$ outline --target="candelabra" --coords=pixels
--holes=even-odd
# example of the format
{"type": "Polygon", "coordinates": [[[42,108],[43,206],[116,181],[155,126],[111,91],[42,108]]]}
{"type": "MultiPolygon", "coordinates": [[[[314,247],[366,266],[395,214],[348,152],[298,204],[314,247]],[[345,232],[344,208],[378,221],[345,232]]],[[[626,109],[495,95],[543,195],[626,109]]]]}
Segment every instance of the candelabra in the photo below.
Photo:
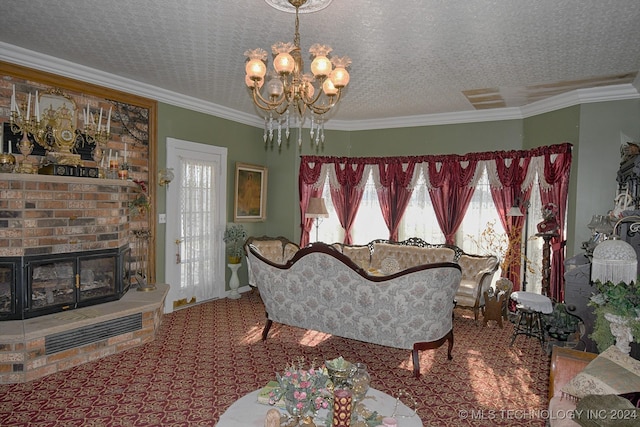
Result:
{"type": "Polygon", "coordinates": [[[27,162],[27,158],[33,150],[33,144],[28,138],[25,132],[22,139],[18,145],[19,150],[22,155],[22,160],[19,166],[15,168],[15,172],[29,174],[34,173],[35,169],[33,165],[27,162]]]}
{"type": "Polygon", "coordinates": [[[99,119],[95,119],[88,106],[83,112],[84,116],[84,124],[83,129],[76,128],[77,110],[75,102],[71,97],[63,93],[58,89],[52,89],[40,94],[36,91],[32,107],[32,93],[27,94],[26,101],[20,104],[17,102],[14,84],[11,100],[10,124],[12,132],[32,135],[34,140],[47,151],[47,160],[53,163],[71,165],[81,165],[80,155],[73,152],[78,145],[87,143],[92,144],[99,148],[105,145],[110,136],[111,108],[105,126],[102,125],[104,110],[100,109],[99,119]]]}

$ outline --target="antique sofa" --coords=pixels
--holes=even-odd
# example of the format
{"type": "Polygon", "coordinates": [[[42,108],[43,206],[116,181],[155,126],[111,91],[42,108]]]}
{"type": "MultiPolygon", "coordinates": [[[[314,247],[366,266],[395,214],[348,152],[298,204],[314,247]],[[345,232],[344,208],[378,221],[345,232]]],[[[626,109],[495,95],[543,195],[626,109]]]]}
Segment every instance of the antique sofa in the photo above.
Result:
{"type": "Polygon", "coordinates": [[[474,318],[477,323],[479,313],[484,306],[484,293],[489,290],[495,273],[500,265],[497,257],[492,255],[479,255],[467,254],[455,245],[428,243],[419,238],[411,238],[400,242],[392,242],[380,239],[372,241],[366,245],[347,245],[335,242],[333,246],[348,257],[365,270],[393,272],[405,269],[415,265],[442,262],[453,262],[460,265],[462,273],[462,279],[455,295],[456,306],[471,308],[474,312],[474,318]]]}
{"type": "MultiPolygon", "coordinates": [[[[417,265],[393,272],[365,270],[333,246],[322,243],[316,243],[296,251],[289,260],[283,253],[282,263],[274,262],[263,255],[259,248],[264,241],[251,240],[246,245],[251,282],[258,288],[266,309],[267,320],[261,336],[265,341],[273,322],[329,333],[334,335],[390,347],[412,350],[413,372],[417,378],[420,374],[418,351],[439,347],[448,341],[447,355],[450,360],[453,343],[453,318],[454,296],[461,279],[461,269],[458,264],[450,262],[417,265]]],[[[287,242],[280,241],[284,247],[287,242]]]]}
{"type": "MultiPolygon", "coordinates": [[[[406,269],[416,265],[443,262],[453,262],[460,265],[462,273],[462,279],[455,295],[455,302],[457,307],[467,307],[473,310],[476,323],[485,303],[485,293],[489,291],[495,274],[500,265],[497,256],[468,254],[455,245],[441,244],[431,244],[419,238],[411,238],[400,242],[392,242],[382,239],[374,240],[365,245],[348,245],[334,242],[331,246],[346,256],[358,266],[368,272],[381,272],[390,273],[406,269]]],[[[244,246],[254,243],[264,257],[276,263],[283,263],[292,258],[299,246],[283,237],[275,237],[264,236],[248,238],[244,246]]],[[[256,286],[252,281],[249,263],[249,282],[251,286],[256,286]]]]}

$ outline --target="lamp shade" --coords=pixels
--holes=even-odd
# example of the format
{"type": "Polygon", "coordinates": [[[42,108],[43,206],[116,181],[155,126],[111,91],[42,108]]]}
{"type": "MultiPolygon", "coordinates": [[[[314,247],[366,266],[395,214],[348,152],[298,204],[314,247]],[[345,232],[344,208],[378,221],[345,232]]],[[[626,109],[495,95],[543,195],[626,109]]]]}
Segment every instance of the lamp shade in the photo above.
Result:
{"type": "Polygon", "coordinates": [[[324,202],[324,198],[317,198],[311,197],[305,214],[305,218],[312,218],[329,217],[329,215],[324,202]]]}
{"type": "Polygon", "coordinates": [[[633,247],[628,243],[622,240],[616,239],[608,239],[598,244],[593,251],[592,266],[592,280],[597,280],[603,283],[609,281],[615,284],[622,282],[629,284],[637,281],[637,256],[633,247]]]}
{"type": "Polygon", "coordinates": [[[507,215],[509,217],[517,217],[524,216],[519,206],[512,206],[508,212],[507,215]]]}

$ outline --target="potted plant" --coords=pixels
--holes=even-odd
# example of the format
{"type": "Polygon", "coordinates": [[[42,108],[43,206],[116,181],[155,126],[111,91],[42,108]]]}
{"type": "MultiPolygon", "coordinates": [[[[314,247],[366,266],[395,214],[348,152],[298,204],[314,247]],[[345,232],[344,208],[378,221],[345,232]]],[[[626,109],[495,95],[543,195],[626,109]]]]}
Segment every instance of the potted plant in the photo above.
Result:
{"type": "Polygon", "coordinates": [[[631,340],[626,338],[632,337],[633,341],[640,342],[640,286],[637,281],[628,283],[622,282],[616,284],[610,281],[604,282],[596,281],[595,285],[597,292],[590,297],[589,306],[593,306],[596,319],[593,332],[590,337],[596,342],[599,351],[603,351],[615,343],[621,349],[628,347],[631,340]],[[619,334],[622,328],[626,330],[626,337],[619,334]],[[617,330],[614,337],[613,330],[617,330]]]}
{"type": "Polygon", "coordinates": [[[243,226],[238,224],[228,224],[224,233],[223,240],[227,245],[227,255],[230,264],[237,264],[241,262],[241,260],[243,249],[243,244],[247,236],[243,226]]]}

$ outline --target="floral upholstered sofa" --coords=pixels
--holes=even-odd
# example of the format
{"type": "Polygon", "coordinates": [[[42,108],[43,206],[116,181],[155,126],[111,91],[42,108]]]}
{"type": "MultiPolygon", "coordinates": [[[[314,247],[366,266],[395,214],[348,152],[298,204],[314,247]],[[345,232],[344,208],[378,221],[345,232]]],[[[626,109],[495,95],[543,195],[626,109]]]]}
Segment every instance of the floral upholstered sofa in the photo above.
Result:
{"type": "Polygon", "coordinates": [[[484,293],[488,291],[491,286],[493,278],[499,266],[499,261],[496,256],[467,254],[457,246],[445,244],[432,244],[418,238],[411,238],[401,242],[391,242],[387,240],[375,240],[365,245],[346,245],[338,243],[333,244],[340,252],[346,255],[362,268],[368,271],[378,271],[393,272],[406,269],[416,265],[443,262],[454,262],[460,265],[462,273],[462,279],[455,295],[456,306],[471,308],[474,312],[474,318],[477,323],[480,310],[485,306],[484,293]]]}
{"type": "Polygon", "coordinates": [[[315,243],[299,250],[289,259],[281,263],[274,262],[263,255],[259,248],[264,241],[248,243],[246,247],[251,282],[258,288],[267,312],[267,319],[262,336],[265,341],[273,322],[319,331],[351,339],[397,348],[412,350],[413,372],[417,378],[420,374],[418,351],[438,347],[448,341],[448,357],[450,360],[453,344],[453,320],[454,296],[461,279],[461,269],[458,264],[451,262],[420,264],[393,272],[365,270],[333,246],[322,243],[315,243]]]}

